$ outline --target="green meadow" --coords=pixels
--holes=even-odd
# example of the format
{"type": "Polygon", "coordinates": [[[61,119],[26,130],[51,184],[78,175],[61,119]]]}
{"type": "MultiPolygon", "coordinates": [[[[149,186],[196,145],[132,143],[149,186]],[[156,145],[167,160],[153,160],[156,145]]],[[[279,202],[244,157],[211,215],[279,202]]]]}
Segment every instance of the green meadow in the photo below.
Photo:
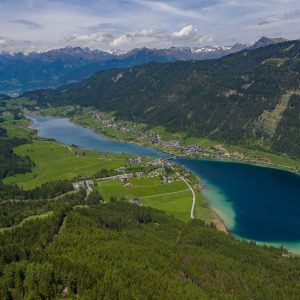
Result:
{"type": "Polygon", "coordinates": [[[143,205],[162,210],[168,214],[173,215],[179,219],[186,221],[190,220],[190,212],[192,204],[192,194],[185,183],[182,181],[176,181],[172,183],[161,183],[159,177],[147,178],[146,176],[141,178],[133,178],[128,181],[131,185],[130,187],[126,187],[122,181],[118,179],[102,180],[97,182],[96,188],[107,202],[112,196],[118,199],[123,198],[127,200],[137,197],[139,197],[143,205]]]}
{"type": "Polygon", "coordinates": [[[28,138],[33,131],[33,130],[27,127],[30,123],[30,121],[26,119],[21,119],[15,120],[11,114],[7,112],[0,115],[2,116],[0,117],[4,119],[4,123],[0,123],[0,127],[5,128],[7,131],[7,137],[26,138],[28,138]]]}
{"type": "Polygon", "coordinates": [[[24,174],[20,174],[5,178],[4,183],[9,184],[17,184],[21,186],[25,189],[30,189],[52,180],[65,179],[71,180],[78,176],[90,176],[103,169],[111,170],[127,164],[128,155],[119,154],[113,155],[104,154],[94,151],[84,151],[85,155],[81,156],[77,156],[72,148],[58,143],[54,141],[35,140],[30,144],[22,145],[16,148],[15,152],[19,155],[23,156],[28,155],[36,165],[31,172],[24,174]]]}
{"type": "MultiPolygon", "coordinates": [[[[63,179],[75,180],[79,176],[92,176],[103,169],[111,170],[128,164],[128,158],[133,155],[99,153],[100,152],[80,149],[64,145],[54,141],[38,139],[33,139],[32,143],[22,145],[14,149],[15,153],[22,156],[28,155],[35,164],[31,172],[24,174],[18,174],[4,179],[4,184],[17,184],[25,189],[30,189],[52,180],[63,179]],[[81,153],[80,157],[75,153],[81,153]]],[[[190,214],[192,203],[192,194],[184,182],[179,181],[168,184],[161,184],[159,177],[149,178],[144,177],[142,178],[133,178],[128,181],[133,187],[125,187],[123,183],[118,179],[98,181],[97,188],[107,201],[112,197],[119,199],[124,198],[128,200],[138,196],[141,200],[143,205],[159,209],[184,221],[190,220],[190,214]]],[[[30,138],[34,131],[28,128],[30,121],[25,119],[15,120],[10,113],[4,113],[5,122],[0,126],[6,128],[8,137],[30,138]]],[[[194,188],[197,198],[194,216],[208,222],[214,218],[212,211],[209,207],[205,207],[205,201],[203,197],[196,186],[197,182],[194,182],[194,188]]],[[[155,127],[163,135],[167,135],[162,127],[155,127]]],[[[147,158],[143,158],[142,165],[152,160],[147,158]]],[[[55,110],[49,113],[55,114],[55,110]]]]}

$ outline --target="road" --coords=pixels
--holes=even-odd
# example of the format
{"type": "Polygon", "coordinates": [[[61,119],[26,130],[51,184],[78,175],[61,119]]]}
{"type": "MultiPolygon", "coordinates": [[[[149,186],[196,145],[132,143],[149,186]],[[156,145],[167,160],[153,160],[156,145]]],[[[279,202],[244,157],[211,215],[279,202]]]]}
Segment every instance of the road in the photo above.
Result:
{"type": "Polygon", "coordinates": [[[93,190],[92,186],[90,185],[88,181],[86,181],[86,186],[87,198],[88,196],[93,190]]]}
{"type": "Polygon", "coordinates": [[[187,181],[182,177],[181,178],[186,184],[191,191],[193,196],[192,204],[191,213],[190,215],[193,220],[194,218],[194,213],[196,198],[195,193],[193,189],[187,181]]]}
{"type": "Polygon", "coordinates": [[[181,193],[189,190],[190,189],[186,189],[184,190],[173,192],[165,193],[152,195],[140,197],[140,199],[143,199],[155,197],[168,195],[181,193]]]}
{"type": "Polygon", "coordinates": [[[124,176],[129,176],[129,177],[131,176],[132,178],[133,174],[133,173],[128,173],[124,174],[121,174],[113,176],[107,177],[98,178],[92,179],[98,181],[113,179],[121,179],[123,175],[124,176]]]}

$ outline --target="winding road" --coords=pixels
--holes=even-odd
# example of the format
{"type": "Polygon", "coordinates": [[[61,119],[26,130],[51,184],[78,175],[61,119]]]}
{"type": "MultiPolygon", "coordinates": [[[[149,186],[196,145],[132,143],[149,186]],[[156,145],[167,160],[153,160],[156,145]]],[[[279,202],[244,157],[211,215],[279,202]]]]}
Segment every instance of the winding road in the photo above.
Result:
{"type": "Polygon", "coordinates": [[[181,178],[186,184],[191,191],[193,196],[192,204],[191,213],[190,215],[193,220],[194,218],[194,213],[196,198],[195,193],[193,189],[189,183],[182,177],[181,178]]]}

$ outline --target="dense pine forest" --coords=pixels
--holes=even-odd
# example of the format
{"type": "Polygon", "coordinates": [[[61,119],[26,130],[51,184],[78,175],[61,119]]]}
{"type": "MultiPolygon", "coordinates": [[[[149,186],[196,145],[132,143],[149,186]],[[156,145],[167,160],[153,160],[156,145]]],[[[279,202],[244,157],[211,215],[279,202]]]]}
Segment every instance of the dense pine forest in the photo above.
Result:
{"type": "Polygon", "coordinates": [[[116,70],[101,72],[82,82],[52,90],[42,90],[25,94],[29,98],[36,99],[40,105],[50,104],[54,105],[75,104],[94,106],[103,110],[117,111],[119,117],[154,124],[161,124],[173,131],[179,130],[187,132],[191,136],[207,137],[222,142],[245,145],[249,147],[262,149],[287,154],[294,157],[300,157],[300,117],[300,101],[299,92],[300,78],[299,41],[292,41],[257,49],[252,51],[249,50],[230,55],[218,60],[204,61],[178,62],[163,64],[153,63],[120,71],[116,70]]]}
{"type": "Polygon", "coordinates": [[[0,180],[5,177],[19,173],[24,173],[30,171],[33,166],[33,162],[27,157],[22,157],[18,156],[13,152],[13,148],[18,146],[27,142],[26,139],[10,138],[0,137],[0,166],[1,164],[0,173],[0,180]]]}
{"type": "Polygon", "coordinates": [[[25,222],[23,226],[0,233],[0,299],[7,299],[138,299],[294,299],[299,299],[299,289],[300,263],[299,259],[282,255],[281,249],[257,247],[252,243],[238,241],[198,221],[185,224],[172,217],[168,217],[163,213],[149,208],[139,207],[122,202],[84,206],[84,195],[79,193],[66,196],[51,204],[52,214],[42,219],[37,219],[25,222]]]}

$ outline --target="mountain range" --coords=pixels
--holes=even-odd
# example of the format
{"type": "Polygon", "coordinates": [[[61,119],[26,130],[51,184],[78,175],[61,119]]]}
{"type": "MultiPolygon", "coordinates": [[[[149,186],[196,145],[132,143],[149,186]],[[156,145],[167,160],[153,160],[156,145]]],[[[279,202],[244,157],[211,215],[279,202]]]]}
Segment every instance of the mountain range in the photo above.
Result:
{"type": "MultiPolygon", "coordinates": [[[[106,52],[77,47],[69,47],[51,50],[46,52],[16,53],[0,52],[0,92],[12,95],[17,95],[23,92],[36,89],[54,87],[82,80],[99,71],[114,69],[121,69],[144,64],[150,62],[157,62],[161,63],[177,61],[198,60],[217,59],[229,54],[238,52],[249,47],[249,45],[235,44],[236,45],[225,47],[217,47],[209,46],[196,48],[186,47],[173,47],[166,49],[150,49],[146,48],[134,49],[128,52],[123,52],[116,50],[106,52]]],[[[283,39],[271,39],[263,37],[251,47],[253,48],[262,47],[274,43],[283,41],[283,39]]]]}
{"type": "Polygon", "coordinates": [[[54,89],[48,89],[25,93],[24,96],[37,100],[40,106],[50,104],[54,105],[77,104],[97,107],[103,110],[116,111],[119,117],[151,124],[160,124],[173,131],[185,131],[191,136],[207,137],[218,141],[244,145],[285,154],[300,158],[300,41],[289,41],[252,50],[246,50],[215,60],[177,62],[161,64],[151,63],[122,70],[111,70],[98,73],[84,81],[54,89]]]}

